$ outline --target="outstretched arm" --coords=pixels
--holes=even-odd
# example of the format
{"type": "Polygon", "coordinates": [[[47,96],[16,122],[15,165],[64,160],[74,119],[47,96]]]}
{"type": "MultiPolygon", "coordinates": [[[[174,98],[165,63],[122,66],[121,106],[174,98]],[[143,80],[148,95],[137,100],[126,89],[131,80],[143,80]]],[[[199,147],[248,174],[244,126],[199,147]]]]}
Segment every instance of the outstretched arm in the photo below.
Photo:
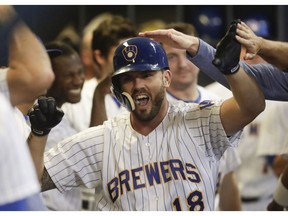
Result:
{"type": "Polygon", "coordinates": [[[109,73],[104,79],[99,82],[95,89],[93,97],[93,101],[92,106],[90,123],[90,127],[95,126],[97,126],[103,124],[103,122],[107,120],[107,116],[105,102],[105,97],[106,95],[111,93],[110,89],[111,85],[111,77],[109,73]]]}
{"type": "Polygon", "coordinates": [[[241,22],[241,23],[237,25],[237,33],[236,38],[246,49],[246,53],[244,57],[244,60],[250,60],[254,58],[257,54],[261,56],[264,60],[271,64],[275,65],[277,67],[281,70],[288,72],[288,61],[287,63],[288,55],[288,43],[286,42],[274,41],[266,39],[263,38],[256,35],[255,34],[249,26],[248,26],[243,22],[241,22]]]}
{"type": "Polygon", "coordinates": [[[2,31],[9,31],[2,33],[9,35],[9,67],[7,75],[7,79],[10,95],[10,99],[13,106],[27,102],[32,102],[36,100],[38,96],[45,94],[47,89],[49,88],[53,81],[54,77],[49,58],[42,44],[23,21],[18,16],[12,6],[4,5],[0,5],[0,25],[4,26],[2,31]]]}
{"type": "MultiPolygon", "coordinates": [[[[228,36],[229,40],[224,42],[225,46],[219,46],[218,49],[222,51],[214,54],[223,61],[218,66],[222,73],[224,73],[233,93],[234,97],[224,102],[221,108],[221,119],[227,135],[231,135],[241,129],[247,124],[251,122],[256,116],[264,110],[265,106],[265,102],[263,94],[260,88],[254,79],[246,73],[241,67],[237,67],[240,56],[240,45],[239,43],[234,47],[235,43],[235,25],[234,28],[234,35],[229,34],[228,36]],[[231,62],[225,53],[232,54],[234,55],[231,62]],[[229,51],[231,48],[236,48],[237,48],[237,52],[234,54],[229,51]],[[232,47],[230,45],[230,41],[233,41],[232,47]]],[[[183,34],[172,29],[166,30],[158,30],[139,33],[140,36],[150,37],[162,43],[164,43],[175,48],[184,49],[191,55],[197,54],[199,47],[199,39],[195,37],[183,34]]],[[[213,67],[211,59],[203,57],[202,63],[213,67]]],[[[217,74],[221,74],[219,70],[217,74]]]]}
{"type": "MultiPolygon", "coordinates": [[[[240,65],[246,73],[254,77],[257,82],[260,86],[264,94],[265,99],[272,100],[288,101],[288,74],[273,66],[274,65],[266,64],[250,65],[244,62],[245,61],[240,61],[240,65]]],[[[190,36],[190,40],[187,35],[186,37],[193,45],[189,51],[188,58],[204,73],[212,79],[218,82],[227,88],[230,89],[228,82],[223,74],[218,72],[220,71],[211,63],[214,58],[216,50],[211,46],[202,40],[194,37],[190,36]],[[210,64],[206,64],[207,61],[210,64]]],[[[176,39],[180,37],[181,33],[177,33],[177,35],[173,35],[175,30],[156,30],[149,32],[142,32],[138,35],[142,36],[151,37],[158,41],[163,43],[168,41],[172,47],[174,42],[169,41],[169,38],[176,39]]],[[[189,42],[185,42],[183,46],[184,50],[189,46],[189,42]]],[[[179,45],[175,45],[180,49],[179,45]]]]}
{"type": "Polygon", "coordinates": [[[42,190],[46,190],[50,189],[55,188],[55,186],[50,177],[44,166],[44,156],[45,146],[47,141],[48,135],[52,128],[54,127],[61,121],[64,114],[62,110],[56,107],[56,103],[53,97],[44,97],[42,96],[38,98],[38,102],[29,110],[28,115],[30,120],[31,126],[31,132],[27,140],[32,158],[37,172],[38,178],[42,186],[42,190]]]}

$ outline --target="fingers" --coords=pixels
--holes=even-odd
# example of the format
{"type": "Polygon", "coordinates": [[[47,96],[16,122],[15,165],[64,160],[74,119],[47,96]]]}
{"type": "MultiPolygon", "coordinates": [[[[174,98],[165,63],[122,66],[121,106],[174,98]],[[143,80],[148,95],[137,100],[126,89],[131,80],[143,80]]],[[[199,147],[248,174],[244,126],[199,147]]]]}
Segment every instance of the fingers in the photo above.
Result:
{"type": "Polygon", "coordinates": [[[45,115],[43,114],[42,109],[41,111],[37,105],[34,109],[34,113],[35,117],[36,118],[38,122],[46,122],[46,120],[47,120],[45,115]]]}
{"type": "Polygon", "coordinates": [[[38,98],[38,105],[40,110],[45,114],[51,114],[55,112],[56,108],[56,103],[54,98],[50,97],[47,98],[47,97],[42,96],[38,98]]]}

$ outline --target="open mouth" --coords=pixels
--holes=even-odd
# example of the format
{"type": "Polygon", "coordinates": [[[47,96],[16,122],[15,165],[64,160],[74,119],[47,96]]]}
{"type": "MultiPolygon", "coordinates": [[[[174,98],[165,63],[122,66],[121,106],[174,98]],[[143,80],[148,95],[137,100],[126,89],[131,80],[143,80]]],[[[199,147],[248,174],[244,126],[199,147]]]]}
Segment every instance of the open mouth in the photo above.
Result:
{"type": "Polygon", "coordinates": [[[71,89],[69,92],[72,94],[80,94],[81,92],[81,88],[77,88],[79,89],[71,89]]]}
{"type": "Polygon", "coordinates": [[[142,106],[144,106],[148,104],[149,98],[147,95],[139,95],[135,97],[134,100],[135,104],[142,106]]]}

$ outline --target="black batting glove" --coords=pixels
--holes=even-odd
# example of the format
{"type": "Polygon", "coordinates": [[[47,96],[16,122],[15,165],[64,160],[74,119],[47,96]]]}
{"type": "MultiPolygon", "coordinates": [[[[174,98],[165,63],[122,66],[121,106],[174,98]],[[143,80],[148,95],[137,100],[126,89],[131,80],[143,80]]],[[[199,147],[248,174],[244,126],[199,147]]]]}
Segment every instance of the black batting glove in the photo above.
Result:
{"type": "Polygon", "coordinates": [[[236,35],[237,23],[239,23],[242,21],[239,19],[235,20],[233,20],[230,25],[229,29],[223,38],[222,38],[217,46],[216,53],[213,61],[212,62],[223,74],[228,75],[236,73],[239,69],[240,67],[239,63],[240,57],[241,48],[241,44],[237,41],[235,37],[236,35]]]}
{"type": "Polygon", "coordinates": [[[34,104],[32,108],[29,110],[28,115],[30,120],[32,133],[37,136],[44,136],[48,134],[52,128],[56,126],[59,122],[61,122],[62,118],[64,115],[64,113],[60,108],[56,107],[56,103],[54,98],[52,97],[48,97],[40,96],[38,99],[38,103],[34,104]]]}

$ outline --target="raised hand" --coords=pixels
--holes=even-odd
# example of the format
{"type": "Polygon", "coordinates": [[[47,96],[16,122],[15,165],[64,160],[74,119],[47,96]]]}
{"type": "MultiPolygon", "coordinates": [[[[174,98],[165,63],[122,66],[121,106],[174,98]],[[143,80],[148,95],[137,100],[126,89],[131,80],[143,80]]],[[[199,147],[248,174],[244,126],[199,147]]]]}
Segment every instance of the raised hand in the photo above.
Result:
{"type": "Polygon", "coordinates": [[[237,32],[236,38],[239,43],[244,47],[246,48],[246,52],[244,58],[244,60],[252,60],[257,54],[260,51],[263,38],[256,35],[255,34],[249,26],[248,26],[243,22],[241,22],[241,23],[237,25],[237,29],[236,34],[237,32]]]}
{"type": "Polygon", "coordinates": [[[64,113],[60,108],[56,107],[56,103],[54,98],[50,97],[48,97],[40,96],[37,103],[33,105],[33,107],[29,110],[28,115],[30,120],[32,133],[36,135],[37,136],[44,136],[48,134],[52,128],[56,126],[62,119],[64,115],[64,113]]]}
{"type": "MultiPolygon", "coordinates": [[[[182,49],[188,50],[191,46],[195,45],[199,46],[199,42],[198,38],[187,35],[177,31],[173,29],[161,29],[159,30],[149,31],[145,32],[141,32],[140,31],[139,36],[151,38],[159,42],[175,48],[182,49]],[[195,44],[195,40],[196,38],[196,42],[195,44]]],[[[194,54],[196,53],[191,53],[194,54]]]]}
{"type": "Polygon", "coordinates": [[[236,35],[237,24],[241,22],[240,20],[236,20],[232,21],[228,30],[225,35],[220,41],[217,46],[216,53],[213,61],[212,62],[223,74],[227,75],[235,73],[239,70],[239,64],[241,49],[241,44],[237,41],[235,37],[236,35]]]}

